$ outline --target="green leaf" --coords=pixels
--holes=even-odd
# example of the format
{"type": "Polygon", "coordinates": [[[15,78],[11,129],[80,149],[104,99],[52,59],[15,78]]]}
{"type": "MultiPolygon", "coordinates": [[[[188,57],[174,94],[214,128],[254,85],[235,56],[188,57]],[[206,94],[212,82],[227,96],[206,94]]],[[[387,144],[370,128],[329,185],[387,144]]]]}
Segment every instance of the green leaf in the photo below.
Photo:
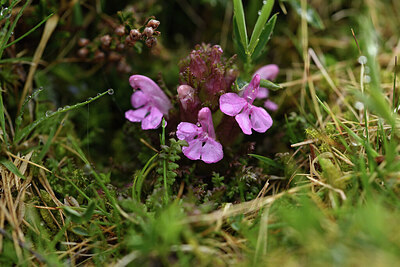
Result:
{"type": "Polygon", "coordinates": [[[276,84],[268,80],[262,79],[261,79],[260,83],[260,87],[263,87],[269,89],[273,91],[276,91],[284,88],[281,85],[277,84],[276,84]]]}
{"type": "Polygon", "coordinates": [[[38,28],[44,23],[52,16],[53,16],[54,13],[51,14],[45,18],[34,27],[24,34],[18,38],[6,45],[5,48],[9,47],[14,44],[18,42],[30,34],[38,28]]]}
{"type": "Polygon", "coordinates": [[[271,36],[274,29],[277,18],[277,14],[275,14],[268,20],[267,24],[264,27],[262,31],[256,46],[252,54],[252,60],[254,61],[260,57],[263,51],[271,36]]]}
{"type": "Polygon", "coordinates": [[[2,158],[1,160],[0,158],[0,163],[4,166],[10,171],[14,174],[21,178],[25,180],[26,178],[12,162],[4,158],[2,158]]]}
{"type": "Polygon", "coordinates": [[[283,169],[285,168],[281,165],[277,163],[273,160],[269,158],[259,155],[253,154],[247,154],[249,155],[265,163],[266,163],[266,164],[279,169],[283,169]]]}
{"type": "Polygon", "coordinates": [[[234,15],[233,17],[237,24],[239,34],[242,46],[246,49],[246,53],[247,52],[248,44],[248,40],[246,27],[244,11],[243,7],[242,2],[241,0],[233,0],[234,10],[234,15]]]}
{"type": "Polygon", "coordinates": [[[250,41],[248,50],[250,54],[250,56],[253,52],[259,41],[260,36],[263,31],[268,19],[270,15],[274,4],[274,0],[267,0],[264,4],[261,10],[261,13],[256,22],[250,41]]]}
{"type": "Polygon", "coordinates": [[[90,220],[93,214],[95,207],[96,206],[94,201],[90,201],[88,206],[85,211],[82,215],[82,218],[84,222],[86,222],[90,220]]]}
{"type": "Polygon", "coordinates": [[[4,116],[5,112],[4,108],[2,95],[2,91],[0,91],[0,123],[3,134],[3,137],[6,144],[8,145],[8,138],[6,133],[5,122],[5,118],[4,116]]]}
{"type": "Polygon", "coordinates": [[[68,206],[64,206],[62,207],[67,216],[74,222],[77,223],[81,224],[89,221],[91,218],[93,214],[95,206],[95,202],[93,201],[91,201],[86,209],[84,213],[80,213],[71,207],[68,206]]]}
{"type": "Polygon", "coordinates": [[[305,18],[309,24],[318,29],[324,29],[325,27],[320,17],[316,11],[310,6],[308,4],[306,12],[304,15],[303,13],[300,2],[299,0],[288,0],[289,4],[293,7],[298,14],[298,15],[302,17],[305,16],[305,18]]]}
{"type": "Polygon", "coordinates": [[[108,93],[108,91],[106,91],[102,93],[93,98],[91,98],[84,102],[76,104],[72,106],[66,106],[63,108],[61,108],[55,112],[53,112],[49,111],[46,115],[38,119],[24,128],[19,132],[15,136],[14,143],[18,143],[19,142],[32,132],[38,125],[47,120],[55,116],[75,109],[81,107],[94,101],[108,93]]]}
{"type": "Polygon", "coordinates": [[[80,236],[88,236],[90,235],[88,231],[82,227],[78,226],[74,226],[76,227],[72,227],[71,231],[76,234],[80,236]]]}
{"type": "Polygon", "coordinates": [[[246,62],[246,55],[245,48],[242,44],[240,39],[239,30],[235,19],[233,19],[233,39],[236,49],[236,51],[240,59],[244,62],[246,62]]]}

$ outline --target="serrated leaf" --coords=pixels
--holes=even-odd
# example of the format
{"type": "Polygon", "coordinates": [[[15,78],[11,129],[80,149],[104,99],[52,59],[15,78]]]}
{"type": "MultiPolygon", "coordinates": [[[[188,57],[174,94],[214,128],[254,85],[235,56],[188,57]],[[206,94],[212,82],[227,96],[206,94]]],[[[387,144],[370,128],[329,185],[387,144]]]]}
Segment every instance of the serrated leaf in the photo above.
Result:
{"type": "Polygon", "coordinates": [[[277,18],[277,14],[275,14],[268,20],[267,24],[264,27],[260,35],[259,40],[252,54],[252,60],[255,61],[262,53],[272,34],[274,29],[277,18]]]}
{"type": "Polygon", "coordinates": [[[26,178],[12,162],[4,158],[2,159],[0,159],[0,163],[4,166],[10,171],[14,174],[21,178],[25,180],[26,178]]]}
{"type": "Polygon", "coordinates": [[[266,25],[268,19],[270,15],[274,4],[274,0],[267,0],[263,6],[261,10],[261,13],[256,22],[250,41],[248,51],[250,52],[250,56],[253,53],[260,39],[259,39],[262,32],[266,25]]]}

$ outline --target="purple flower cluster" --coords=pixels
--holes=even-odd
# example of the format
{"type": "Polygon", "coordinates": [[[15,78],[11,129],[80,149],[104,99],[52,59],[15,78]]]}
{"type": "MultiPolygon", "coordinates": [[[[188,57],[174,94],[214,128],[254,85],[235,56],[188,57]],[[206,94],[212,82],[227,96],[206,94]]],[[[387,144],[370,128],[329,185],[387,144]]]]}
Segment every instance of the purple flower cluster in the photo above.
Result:
{"type": "MultiPolygon", "coordinates": [[[[273,79],[277,76],[279,69],[276,65],[267,65],[257,70],[252,79],[245,89],[238,93],[232,93],[232,88],[237,75],[237,70],[233,63],[233,59],[227,60],[222,58],[222,49],[218,46],[203,45],[195,48],[185,60],[180,63],[180,85],[177,90],[180,107],[180,118],[182,122],[178,124],[176,134],[178,139],[187,141],[188,145],[182,149],[183,154],[191,160],[201,160],[207,163],[215,163],[223,159],[223,148],[217,137],[214,126],[212,113],[219,111],[236,119],[234,120],[225,120],[224,123],[237,123],[244,134],[251,135],[253,130],[260,133],[266,132],[272,125],[272,118],[264,108],[253,105],[255,98],[268,98],[268,90],[260,87],[260,79],[273,79]]],[[[143,130],[159,128],[163,116],[167,117],[172,105],[168,98],[154,81],[142,75],[132,75],[129,80],[131,86],[136,90],[131,97],[131,104],[137,110],[130,110],[125,113],[125,117],[132,122],[141,122],[143,130]]],[[[267,99],[263,105],[270,110],[276,110],[278,105],[267,99]]],[[[219,120],[220,129],[229,129],[224,125],[219,120]]],[[[218,132],[221,138],[229,133],[218,132]]]]}

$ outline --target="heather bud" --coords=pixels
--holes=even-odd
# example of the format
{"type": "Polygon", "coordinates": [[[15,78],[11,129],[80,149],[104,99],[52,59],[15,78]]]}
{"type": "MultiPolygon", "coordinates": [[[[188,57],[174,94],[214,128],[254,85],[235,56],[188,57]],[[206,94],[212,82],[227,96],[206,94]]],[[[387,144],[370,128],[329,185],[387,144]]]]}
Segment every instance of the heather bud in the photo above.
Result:
{"type": "Polygon", "coordinates": [[[101,37],[100,40],[103,47],[109,47],[111,43],[112,39],[110,35],[105,35],[101,37]]]}
{"type": "Polygon", "coordinates": [[[122,25],[118,26],[115,30],[115,34],[119,36],[123,36],[125,33],[125,27],[122,25]]]}
{"type": "Polygon", "coordinates": [[[155,46],[157,42],[156,38],[150,37],[152,38],[148,38],[145,42],[146,46],[150,48],[154,46],[154,44],[155,46]]]}
{"type": "Polygon", "coordinates": [[[116,50],[119,51],[123,51],[125,49],[125,45],[123,43],[119,43],[118,45],[117,43],[116,50]]]}
{"type": "Polygon", "coordinates": [[[143,35],[147,36],[148,38],[152,37],[152,36],[154,32],[153,28],[149,27],[146,27],[143,31],[143,35]]]}
{"type": "Polygon", "coordinates": [[[125,42],[128,46],[132,46],[136,43],[135,42],[132,38],[131,35],[129,35],[125,38],[125,42]]]}
{"type": "Polygon", "coordinates": [[[100,61],[104,60],[105,56],[105,55],[102,51],[98,50],[97,50],[94,55],[94,59],[97,61],[100,61]]]}
{"type": "Polygon", "coordinates": [[[140,39],[141,37],[141,32],[140,34],[139,30],[135,29],[133,29],[130,31],[130,35],[129,35],[131,39],[135,41],[140,39]]]}
{"type": "Polygon", "coordinates": [[[160,25],[160,22],[158,20],[152,19],[147,23],[147,26],[152,28],[155,29],[160,25]]]}
{"type": "Polygon", "coordinates": [[[80,58],[86,58],[89,53],[89,50],[85,47],[81,48],[77,51],[79,52],[77,53],[80,58]]]}
{"type": "Polygon", "coordinates": [[[121,59],[121,55],[113,51],[109,54],[108,58],[110,62],[111,61],[117,61],[121,59]]]}
{"type": "Polygon", "coordinates": [[[85,38],[80,38],[78,41],[78,46],[83,47],[89,44],[89,40],[85,38]]]}

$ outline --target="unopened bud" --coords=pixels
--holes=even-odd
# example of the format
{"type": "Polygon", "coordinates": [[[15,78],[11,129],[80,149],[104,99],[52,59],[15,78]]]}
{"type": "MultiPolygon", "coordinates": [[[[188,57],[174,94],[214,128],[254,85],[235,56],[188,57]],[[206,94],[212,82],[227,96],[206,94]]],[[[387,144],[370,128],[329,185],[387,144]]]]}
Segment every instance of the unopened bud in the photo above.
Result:
{"type": "Polygon", "coordinates": [[[125,42],[128,46],[132,46],[136,43],[135,42],[132,38],[131,35],[129,35],[125,38],[125,42]]]}
{"type": "Polygon", "coordinates": [[[130,35],[129,35],[133,41],[134,39],[135,41],[140,39],[141,37],[141,32],[140,34],[139,30],[135,29],[133,29],[130,31],[130,35]]]}
{"type": "Polygon", "coordinates": [[[151,48],[151,47],[155,46],[157,42],[156,38],[150,37],[152,38],[148,38],[145,43],[147,47],[151,48]]]}
{"type": "Polygon", "coordinates": [[[118,26],[115,30],[115,34],[119,36],[123,36],[125,33],[125,27],[122,25],[118,26]]]}
{"type": "Polygon", "coordinates": [[[111,61],[117,61],[121,59],[121,55],[113,51],[109,54],[108,58],[110,62],[111,61]]]}
{"type": "Polygon", "coordinates": [[[89,44],[89,40],[86,38],[80,38],[78,41],[78,45],[81,47],[83,47],[89,44]]]}
{"type": "Polygon", "coordinates": [[[110,35],[105,35],[101,37],[100,40],[103,47],[109,47],[111,43],[112,39],[110,35]]]}
{"type": "Polygon", "coordinates": [[[121,43],[119,43],[118,45],[117,43],[116,50],[119,51],[123,51],[125,48],[125,44],[121,43]]]}
{"type": "Polygon", "coordinates": [[[143,31],[143,35],[147,36],[148,38],[152,37],[152,36],[154,32],[153,28],[151,27],[146,27],[143,31]]]}
{"type": "Polygon", "coordinates": [[[99,50],[97,50],[94,55],[94,59],[97,61],[101,61],[104,60],[105,56],[104,52],[103,52],[99,50]]]}
{"type": "Polygon", "coordinates": [[[152,19],[147,23],[147,26],[152,28],[155,29],[160,25],[160,22],[158,20],[152,19]]]}
{"type": "Polygon", "coordinates": [[[86,58],[89,53],[89,50],[85,47],[81,48],[80,48],[77,53],[80,58],[86,58]]]}

